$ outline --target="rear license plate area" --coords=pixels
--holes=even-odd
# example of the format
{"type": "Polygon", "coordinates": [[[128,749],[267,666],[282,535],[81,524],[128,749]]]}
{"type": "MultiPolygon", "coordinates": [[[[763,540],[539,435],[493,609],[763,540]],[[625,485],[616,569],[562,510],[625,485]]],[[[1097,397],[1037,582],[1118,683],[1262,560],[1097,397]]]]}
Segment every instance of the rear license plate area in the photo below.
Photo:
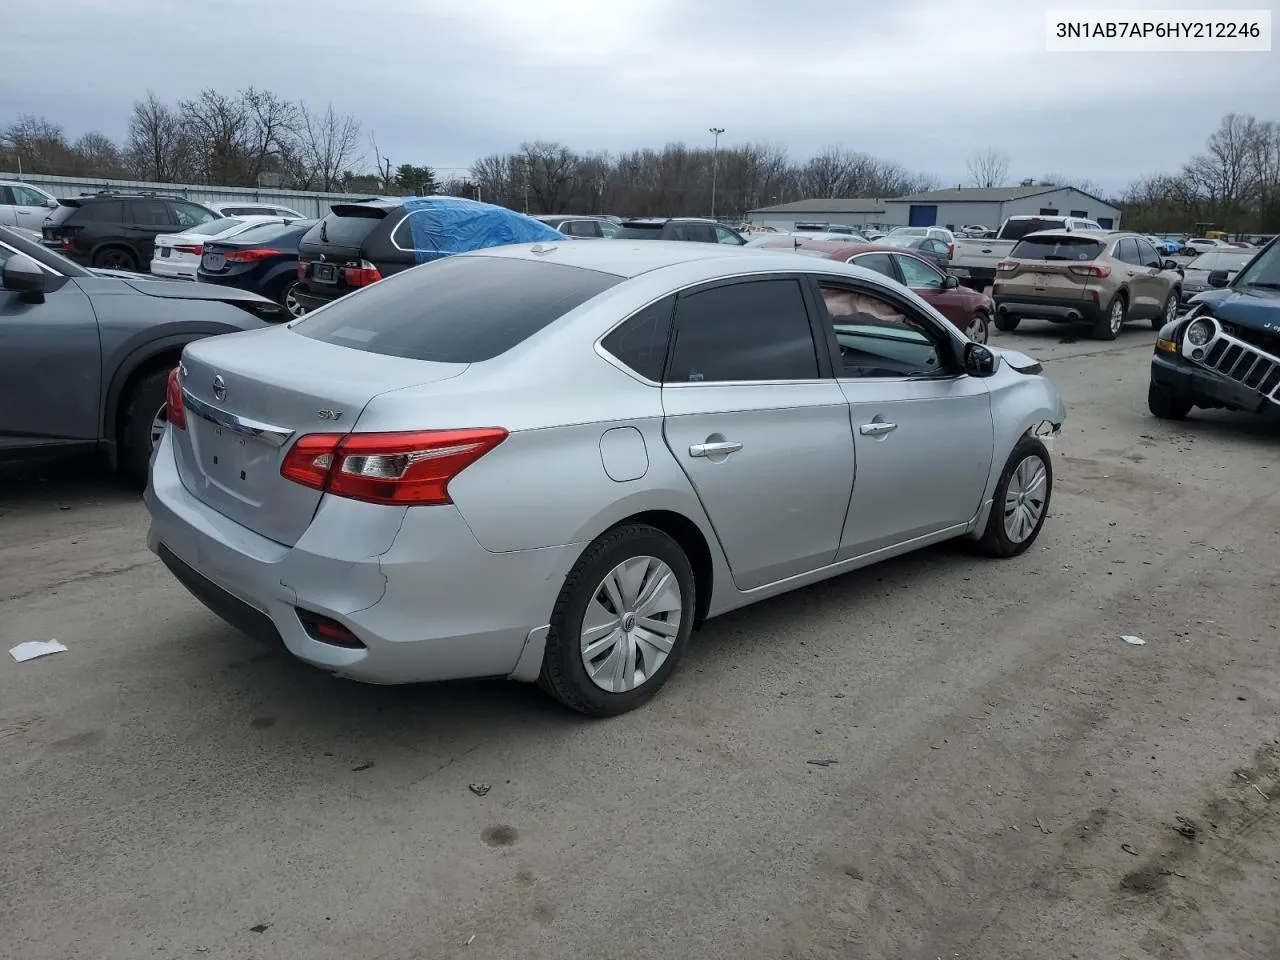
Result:
{"type": "Polygon", "coordinates": [[[312,266],[312,276],[316,281],[324,283],[337,283],[337,268],[335,264],[317,263],[312,266]]]}
{"type": "Polygon", "coordinates": [[[160,248],[160,258],[167,258],[171,257],[172,250],[168,247],[164,247],[160,248]]]}
{"type": "Polygon", "coordinates": [[[248,434],[239,432],[232,427],[200,419],[195,429],[196,450],[201,467],[210,480],[237,498],[245,501],[256,502],[255,492],[263,489],[274,479],[276,467],[276,449],[248,434]]]}
{"type": "Polygon", "coordinates": [[[224,254],[213,253],[206,254],[202,257],[201,268],[207,271],[215,271],[222,270],[225,266],[226,262],[224,254]]]}

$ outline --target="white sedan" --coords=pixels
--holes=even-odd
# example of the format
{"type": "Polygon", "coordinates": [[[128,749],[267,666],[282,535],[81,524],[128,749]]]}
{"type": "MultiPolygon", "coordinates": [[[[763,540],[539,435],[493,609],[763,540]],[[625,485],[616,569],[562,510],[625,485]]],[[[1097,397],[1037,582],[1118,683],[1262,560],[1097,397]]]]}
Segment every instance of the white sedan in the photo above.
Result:
{"type": "Polygon", "coordinates": [[[151,273],[158,277],[195,281],[203,253],[204,244],[212,241],[229,239],[254,226],[266,223],[283,223],[289,221],[286,217],[254,215],[214,219],[187,229],[179,233],[156,235],[154,255],[151,264],[151,273]]]}

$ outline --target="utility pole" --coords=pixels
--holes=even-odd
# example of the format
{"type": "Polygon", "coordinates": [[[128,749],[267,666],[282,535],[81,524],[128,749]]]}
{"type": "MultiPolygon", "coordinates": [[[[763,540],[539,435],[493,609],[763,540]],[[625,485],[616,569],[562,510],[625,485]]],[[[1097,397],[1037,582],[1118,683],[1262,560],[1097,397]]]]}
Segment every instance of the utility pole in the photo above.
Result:
{"type": "Polygon", "coordinates": [[[718,169],[718,144],[719,136],[725,132],[724,128],[712,127],[708,130],[714,136],[713,159],[713,175],[711,199],[711,218],[715,219],[715,208],[716,192],[718,169]]]}

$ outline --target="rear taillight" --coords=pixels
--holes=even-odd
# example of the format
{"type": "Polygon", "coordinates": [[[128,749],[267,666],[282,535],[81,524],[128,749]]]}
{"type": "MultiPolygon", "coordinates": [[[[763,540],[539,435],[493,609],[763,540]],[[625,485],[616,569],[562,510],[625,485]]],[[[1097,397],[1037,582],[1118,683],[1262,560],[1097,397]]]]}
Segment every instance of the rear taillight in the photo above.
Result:
{"type": "Polygon", "coordinates": [[[308,434],[298,439],[285,458],[280,475],[299,484],[334,495],[374,503],[400,505],[451,504],[447,488],[449,481],[509,436],[504,428],[470,429],[351,434],[308,434]]]}
{"type": "Polygon", "coordinates": [[[996,264],[995,271],[1002,272],[1010,272],[1017,268],[1018,262],[1015,260],[1002,260],[996,264]]]}
{"type": "Polygon", "coordinates": [[[174,249],[178,252],[190,254],[197,256],[203,256],[203,244],[199,245],[175,245],[174,249]]]}
{"type": "Polygon", "coordinates": [[[176,429],[185,430],[185,410],[183,401],[180,368],[176,367],[169,372],[166,394],[166,420],[176,429]]]}
{"type": "Polygon", "coordinates": [[[361,260],[358,266],[350,266],[344,267],[344,279],[349,286],[364,286],[372,284],[383,278],[380,272],[373,264],[366,260],[361,260]]]}
{"type": "Polygon", "coordinates": [[[307,272],[307,267],[306,263],[299,261],[297,265],[297,275],[299,279],[305,279],[307,272]]]}
{"type": "Polygon", "coordinates": [[[278,255],[276,251],[271,249],[253,248],[255,249],[235,250],[227,251],[224,256],[226,261],[232,263],[252,263],[278,255]]]}
{"type": "Polygon", "coordinates": [[[948,255],[949,259],[954,259],[955,245],[954,243],[948,243],[948,255]]]}
{"type": "Polygon", "coordinates": [[[70,252],[74,251],[74,241],[70,238],[63,238],[60,242],[60,249],[64,252],[70,252]]]}
{"type": "Polygon", "coordinates": [[[1071,265],[1068,269],[1072,273],[1078,276],[1105,278],[1109,277],[1111,271],[1109,267],[1092,265],[1071,265]]]}

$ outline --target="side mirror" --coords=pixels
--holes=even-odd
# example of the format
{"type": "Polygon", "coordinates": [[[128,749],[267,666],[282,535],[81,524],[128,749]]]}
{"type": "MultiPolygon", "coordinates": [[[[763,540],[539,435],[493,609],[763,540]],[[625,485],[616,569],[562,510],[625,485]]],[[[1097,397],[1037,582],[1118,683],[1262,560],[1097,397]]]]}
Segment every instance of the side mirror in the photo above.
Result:
{"type": "Polygon", "coordinates": [[[973,342],[967,342],[964,348],[964,364],[965,372],[971,376],[983,378],[992,376],[996,373],[997,359],[995,354],[984,345],[973,342]]]}
{"type": "Polygon", "coordinates": [[[22,294],[24,299],[30,302],[43,302],[45,293],[48,288],[49,276],[32,258],[23,254],[15,254],[5,262],[2,277],[3,290],[22,294]]]}
{"type": "Polygon", "coordinates": [[[1180,271],[1181,269],[1180,265],[1170,258],[1163,261],[1162,270],[1175,270],[1180,271]]]}
{"type": "Polygon", "coordinates": [[[942,285],[942,290],[949,290],[959,288],[959,281],[956,276],[948,274],[944,278],[942,285]]]}
{"type": "Polygon", "coordinates": [[[1227,271],[1223,270],[1214,270],[1209,273],[1207,279],[1208,285],[1213,288],[1223,288],[1227,287],[1229,279],[1227,271]]]}
{"type": "Polygon", "coordinates": [[[56,199],[50,199],[46,201],[45,206],[49,209],[55,209],[60,205],[56,199]]]}

